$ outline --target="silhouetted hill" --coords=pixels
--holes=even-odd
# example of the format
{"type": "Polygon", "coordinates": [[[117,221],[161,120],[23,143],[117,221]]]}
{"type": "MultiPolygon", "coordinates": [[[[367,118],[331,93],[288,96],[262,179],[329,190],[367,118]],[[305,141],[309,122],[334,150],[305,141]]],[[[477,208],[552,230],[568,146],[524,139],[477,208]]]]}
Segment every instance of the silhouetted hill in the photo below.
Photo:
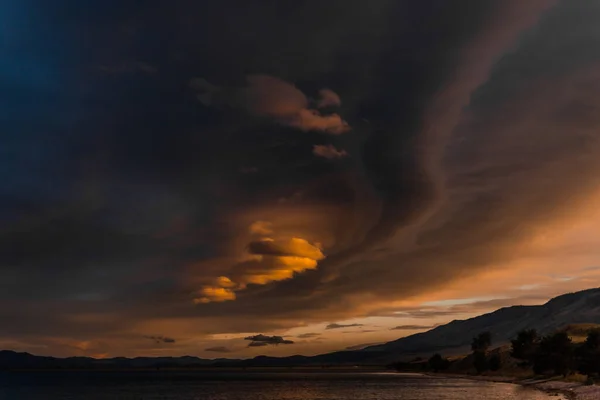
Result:
{"type": "Polygon", "coordinates": [[[315,356],[301,356],[279,357],[259,356],[248,360],[224,359],[211,360],[188,356],[182,357],[150,357],[97,359],[85,357],[59,358],[35,356],[28,353],[19,353],[11,351],[0,351],[0,369],[59,368],[181,368],[231,367],[238,368],[263,367],[317,366],[366,365],[384,365],[392,362],[419,356],[428,356],[439,351],[446,355],[468,353],[472,338],[481,332],[488,331],[492,332],[494,345],[506,343],[521,330],[534,328],[543,334],[575,324],[600,324],[600,287],[559,296],[540,306],[515,306],[502,308],[493,312],[465,320],[456,320],[428,331],[398,339],[384,344],[367,347],[361,350],[332,352],[315,356]]]}
{"type": "Polygon", "coordinates": [[[492,331],[494,344],[506,343],[521,330],[535,328],[539,333],[544,334],[572,324],[591,323],[600,323],[600,288],[596,288],[569,294],[562,295],[552,299],[543,305],[535,306],[515,306],[502,308],[493,312],[465,320],[456,320],[444,325],[439,326],[429,331],[409,336],[377,346],[372,346],[364,349],[370,351],[384,352],[392,356],[401,357],[408,357],[421,354],[430,354],[443,351],[453,353],[463,352],[469,349],[472,338],[482,331],[492,331]]]}
{"type": "MultiPolygon", "coordinates": [[[[189,367],[203,367],[211,365],[220,360],[209,360],[196,357],[187,356],[181,357],[144,357],[130,358],[120,357],[104,359],[97,359],[89,357],[77,357],[61,358],[38,356],[32,355],[28,353],[9,351],[0,351],[0,369],[94,369],[117,368],[127,369],[128,368],[166,368],[189,367]]],[[[227,360],[231,363],[236,363],[241,360],[227,360]]]]}

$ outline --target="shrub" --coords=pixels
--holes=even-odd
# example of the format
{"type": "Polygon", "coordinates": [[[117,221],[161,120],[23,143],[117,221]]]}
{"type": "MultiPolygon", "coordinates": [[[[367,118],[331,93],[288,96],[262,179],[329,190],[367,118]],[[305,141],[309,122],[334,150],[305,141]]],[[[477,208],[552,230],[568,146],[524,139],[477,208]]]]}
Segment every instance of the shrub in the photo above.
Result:
{"type": "Polygon", "coordinates": [[[434,354],[428,361],[428,367],[435,372],[437,372],[448,369],[450,362],[448,359],[444,358],[439,354],[434,354]]]}

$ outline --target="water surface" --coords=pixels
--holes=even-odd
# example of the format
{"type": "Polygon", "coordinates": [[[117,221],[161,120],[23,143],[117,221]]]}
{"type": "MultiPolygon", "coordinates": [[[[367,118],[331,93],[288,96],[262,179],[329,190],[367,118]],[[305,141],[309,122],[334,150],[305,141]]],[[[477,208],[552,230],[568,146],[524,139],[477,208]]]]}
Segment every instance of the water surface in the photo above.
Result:
{"type": "Polygon", "coordinates": [[[255,372],[181,372],[177,371],[119,372],[87,372],[83,371],[69,372],[0,372],[0,400],[188,400],[426,400],[475,400],[479,399],[492,400],[538,400],[559,399],[537,391],[508,384],[390,373],[280,372],[275,373],[255,372]]]}

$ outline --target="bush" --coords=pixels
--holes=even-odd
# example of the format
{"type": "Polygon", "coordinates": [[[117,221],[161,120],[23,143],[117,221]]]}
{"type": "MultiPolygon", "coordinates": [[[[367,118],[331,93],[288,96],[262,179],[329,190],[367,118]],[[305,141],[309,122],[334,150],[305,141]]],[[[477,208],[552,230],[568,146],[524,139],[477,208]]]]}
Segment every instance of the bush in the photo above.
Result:
{"type": "Polygon", "coordinates": [[[439,354],[434,354],[428,361],[428,367],[435,372],[437,372],[448,369],[450,365],[450,361],[448,359],[444,358],[439,354]]]}

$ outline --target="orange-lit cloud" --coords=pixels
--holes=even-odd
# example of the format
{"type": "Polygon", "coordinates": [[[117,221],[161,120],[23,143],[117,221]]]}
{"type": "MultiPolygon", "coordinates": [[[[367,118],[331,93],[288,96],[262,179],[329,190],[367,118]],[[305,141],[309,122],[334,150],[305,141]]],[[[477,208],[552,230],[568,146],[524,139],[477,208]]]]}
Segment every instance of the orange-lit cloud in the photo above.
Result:
{"type": "MultiPolygon", "coordinates": [[[[199,290],[198,297],[194,298],[194,303],[199,304],[214,302],[221,302],[235,300],[236,296],[235,292],[244,289],[249,285],[265,285],[271,282],[281,281],[291,279],[297,274],[317,268],[318,262],[326,257],[318,245],[310,243],[304,239],[293,237],[288,239],[282,239],[262,238],[249,243],[247,249],[248,258],[232,267],[230,273],[231,278],[224,276],[218,277],[210,285],[206,285],[199,290]]],[[[254,234],[271,234],[271,224],[264,221],[255,221],[250,227],[250,232],[254,234]]]]}
{"type": "Polygon", "coordinates": [[[249,230],[251,234],[261,236],[267,236],[272,234],[273,232],[273,224],[267,221],[254,221],[250,226],[249,230]]]}
{"type": "Polygon", "coordinates": [[[250,254],[280,256],[288,256],[304,258],[308,258],[314,260],[320,260],[324,258],[324,256],[320,248],[316,245],[310,243],[304,239],[296,238],[281,240],[267,238],[251,242],[248,247],[250,254]]]}
{"type": "Polygon", "coordinates": [[[202,303],[217,302],[229,301],[237,299],[233,289],[237,285],[226,277],[223,276],[216,279],[212,286],[206,286],[202,288],[199,292],[200,297],[193,299],[196,304],[202,303]]]}

